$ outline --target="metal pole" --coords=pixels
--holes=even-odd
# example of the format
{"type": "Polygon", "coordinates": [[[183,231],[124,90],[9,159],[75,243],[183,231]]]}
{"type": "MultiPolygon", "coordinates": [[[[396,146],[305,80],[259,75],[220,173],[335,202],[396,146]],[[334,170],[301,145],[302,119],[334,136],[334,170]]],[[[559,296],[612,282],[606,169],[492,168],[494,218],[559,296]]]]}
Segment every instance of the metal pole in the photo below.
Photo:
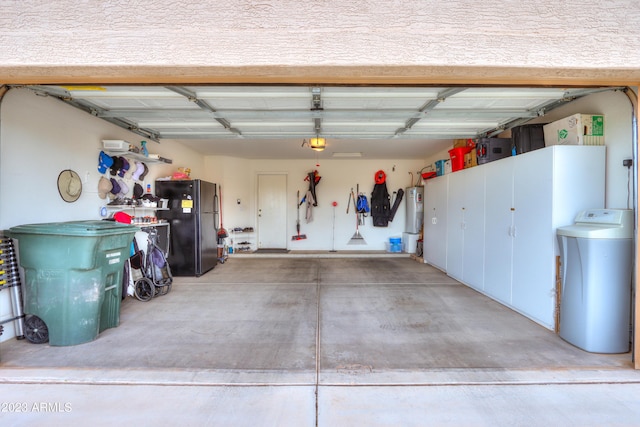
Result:
{"type": "Polygon", "coordinates": [[[335,211],[337,206],[337,202],[335,200],[332,204],[333,208],[333,212],[332,231],[332,248],[330,252],[336,252],[335,247],[335,211]]]}

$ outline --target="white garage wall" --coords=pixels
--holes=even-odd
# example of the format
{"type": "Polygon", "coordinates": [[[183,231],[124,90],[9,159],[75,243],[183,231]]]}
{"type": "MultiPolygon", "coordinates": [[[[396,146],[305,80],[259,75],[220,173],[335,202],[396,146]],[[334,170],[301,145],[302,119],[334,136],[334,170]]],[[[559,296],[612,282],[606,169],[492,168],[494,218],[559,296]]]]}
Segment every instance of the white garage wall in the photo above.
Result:
{"type": "Polygon", "coordinates": [[[315,160],[252,160],[227,157],[208,157],[207,162],[207,176],[210,181],[223,182],[223,224],[228,231],[235,227],[257,226],[257,176],[261,173],[287,173],[288,206],[287,212],[288,236],[296,235],[296,194],[299,189],[302,197],[309,187],[304,179],[308,173],[317,170],[322,178],[316,190],[319,205],[313,208],[313,222],[305,223],[305,206],[301,206],[301,233],[308,235],[306,240],[287,242],[290,250],[332,250],[333,209],[332,202],[336,201],[338,205],[335,209],[335,250],[384,250],[389,237],[400,237],[404,231],[405,217],[404,199],[393,222],[387,227],[373,227],[371,218],[367,218],[364,226],[360,226],[360,231],[368,245],[350,246],[346,244],[355,232],[356,220],[352,207],[347,215],[346,209],[351,187],[356,193],[357,185],[370,201],[376,171],[384,170],[387,175],[387,189],[391,195],[400,188],[404,189],[410,185],[412,178],[409,172],[413,172],[414,178],[424,165],[422,160],[324,160],[317,168],[315,160]],[[241,204],[237,205],[237,199],[241,199],[241,204]]]}
{"type": "MultiPolygon", "coordinates": [[[[548,123],[578,113],[592,113],[605,115],[605,144],[607,148],[605,199],[605,208],[627,208],[627,201],[628,195],[627,186],[628,172],[627,168],[622,166],[622,160],[632,158],[632,109],[629,99],[624,93],[607,91],[582,98],[552,111],[543,117],[533,120],[528,123],[548,123]]],[[[430,164],[439,159],[449,158],[449,153],[445,150],[425,160],[426,164],[430,164]]],[[[509,137],[511,132],[506,132],[500,136],[509,137]]],[[[629,207],[633,207],[633,202],[631,198],[629,207]]]]}
{"type": "MultiPolygon", "coordinates": [[[[54,99],[37,96],[29,90],[13,89],[6,94],[0,105],[0,199],[0,228],[5,229],[19,224],[82,219],[100,219],[99,210],[106,201],[98,197],[97,186],[101,174],[97,171],[99,153],[102,145],[102,139],[123,139],[139,145],[141,137],[67,105],[54,99]],[[82,194],[76,202],[68,203],[62,200],[57,191],[57,177],[63,169],[76,170],[83,180],[82,194]]],[[[196,176],[204,172],[204,162],[202,156],[185,147],[148,141],[148,151],[173,159],[172,165],[148,163],[149,171],[144,183],[153,183],[157,177],[169,175],[179,166],[188,165],[196,176]]]]}

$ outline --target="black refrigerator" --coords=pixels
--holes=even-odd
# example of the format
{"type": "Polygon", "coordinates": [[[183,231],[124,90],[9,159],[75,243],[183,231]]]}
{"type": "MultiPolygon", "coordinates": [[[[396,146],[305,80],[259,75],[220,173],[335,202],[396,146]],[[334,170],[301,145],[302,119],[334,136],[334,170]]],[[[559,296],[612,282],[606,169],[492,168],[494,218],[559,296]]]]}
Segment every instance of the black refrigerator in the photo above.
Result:
{"type": "Polygon", "coordinates": [[[156,180],[155,185],[156,196],[168,200],[167,210],[157,210],[157,218],[169,221],[170,241],[168,259],[172,274],[178,276],[199,276],[214,268],[217,263],[217,234],[215,212],[215,202],[216,184],[200,180],[156,180]]]}

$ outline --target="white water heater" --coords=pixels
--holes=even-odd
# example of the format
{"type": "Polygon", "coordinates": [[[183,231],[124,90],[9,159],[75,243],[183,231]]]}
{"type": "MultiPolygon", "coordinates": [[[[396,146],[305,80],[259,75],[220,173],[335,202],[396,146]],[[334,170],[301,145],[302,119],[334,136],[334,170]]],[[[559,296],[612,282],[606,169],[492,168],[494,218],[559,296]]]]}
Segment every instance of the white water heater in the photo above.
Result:
{"type": "Polygon", "coordinates": [[[419,233],[423,225],[424,205],[423,201],[424,187],[409,187],[405,189],[406,211],[406,219],[405,232],[415,234],[419,233]]]}

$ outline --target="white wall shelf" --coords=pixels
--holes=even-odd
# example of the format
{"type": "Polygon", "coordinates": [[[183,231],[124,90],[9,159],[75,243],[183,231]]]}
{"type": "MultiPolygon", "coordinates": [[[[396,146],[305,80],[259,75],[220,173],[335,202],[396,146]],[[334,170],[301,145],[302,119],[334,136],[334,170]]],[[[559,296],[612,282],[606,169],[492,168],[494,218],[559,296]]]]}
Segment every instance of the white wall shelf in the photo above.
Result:
{"type": "Polygon", "coordinates": [[[141,162],[148,163],[166,163],[170,164],[174,162],[170,159],[169,159],[150,153],[148,157],[141,153],[137,153],[129,151],[123,151],[105,150],[105,153],[111,156],[127,157],[141,162]]]}

